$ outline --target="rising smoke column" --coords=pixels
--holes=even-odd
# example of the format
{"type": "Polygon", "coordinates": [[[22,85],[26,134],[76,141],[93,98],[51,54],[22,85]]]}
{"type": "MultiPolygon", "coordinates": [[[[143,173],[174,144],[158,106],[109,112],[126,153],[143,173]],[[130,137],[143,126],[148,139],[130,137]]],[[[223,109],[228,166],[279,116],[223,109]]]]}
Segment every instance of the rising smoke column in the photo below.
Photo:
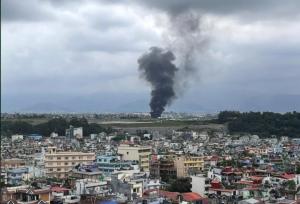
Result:
{"type": "Polygon", "coordinates": [[[164,51],[163,49],[156,47],[152,47],[149,52],[144,54],[138,59],[139,69],[141,73],[143,78],[147,80],[152,86],[150,106],[151,110],[150,114],[152,118],[156,118],[160,117],[162,113],[165,109],[166,105],[169,105],[176,96],[176,93],[174,89],[174,81],[175,75],[178,69],[172,62],[176,59],[174,55],[171,51],[164,51]]]}
{"type": "Polygon", "coordinates": [[[204,67],[200,60],[203,54],[206,50],[207,45],[209,41],[209,37],[206,31],[208,30],[202,15],[197,12],[190,10],[178,14],[170,13],[167,16],[167,21],[164,27],[163,39],[165,40],[165,46],[167,51],[157,47],[150,48],[150,52],[143,55],[138,61],[139,65],[139,69],[146,80],[152,85],[151,100],[150,104],[151,110],[151,117],[158,118],[168,105],[170,105],[175,97],[183,95],[188,87],[188,83],[192,78],[198,77],[198,73],[204,67]],[[176,61],[177,67],[172,63],[175,59],[175,54],[177,58],[176,61]]]}

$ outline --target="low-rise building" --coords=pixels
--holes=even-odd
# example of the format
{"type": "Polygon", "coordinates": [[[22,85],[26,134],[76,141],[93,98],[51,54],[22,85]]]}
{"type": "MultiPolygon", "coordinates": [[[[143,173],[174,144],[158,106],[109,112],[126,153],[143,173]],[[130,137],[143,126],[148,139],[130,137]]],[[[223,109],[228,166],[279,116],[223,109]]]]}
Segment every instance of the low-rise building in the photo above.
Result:
{"type": "Polygon", "coordinates": [[[7,183],[11,185],[18,185],[22,184],[22,181],[28,181],[29,179],[28,168],[24,167],[23,168],[19,168],[11,169],[7,170],[7,183]]]}
{"type": "Polygon", "coordinates": [[[113,172],[120,170],[132,169],[131,168],[132,161],[125,161],[119,160],[118,156],[115,156],[111,154],[108,153],[104,155],[100,155],[96,157],[96,163],[98,167],[98,169],[107,175],[109,175],[113,172]]]}

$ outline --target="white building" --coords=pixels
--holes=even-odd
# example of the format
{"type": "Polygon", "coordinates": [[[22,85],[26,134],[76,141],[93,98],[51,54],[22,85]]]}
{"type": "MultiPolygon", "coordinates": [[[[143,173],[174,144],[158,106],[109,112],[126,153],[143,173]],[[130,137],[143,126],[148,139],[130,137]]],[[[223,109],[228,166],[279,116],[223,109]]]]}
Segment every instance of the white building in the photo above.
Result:
{"type": "Polygon", "coordinates": [[[191,176],[192,182],[191,181],[192,187],[191,191],[194,192],[195,192],[201,195],[206,195],[208,193],[209,189],[211,186],[209,180],[210,179],[205,176],[200,174],[199,175],[193,176],[191,176]]]}
{"type": "Polygon", "coordinates": [[[76,185],[75,183],[76,189],[76,194],[79,195],[85,194],[92,195],[99,195],[103,196],[107,195],[109,191],[107,183],[107,181],[103,181],[87,179],[79,179],[81,180],[76,180],[76,185]]]}
{"type": "Polygon", "coordinates": [[[23,140],[23,135],[15,134],[17,135],[12,135],[11,138],[12,142],[16,141],[17,140],[23,140]]]}
{"type": "Polygon", "coordinates": [[[78,140],[79,139],[83,138],[83,128],[81,127],[76,127],[76,128],[72,126],[71,125],[69,129],[66,129],[66,137],[71,138],[75,138],[75,136],[78,140]]]}
{"type": "Polygon", "coordinates": [[[54,132],[53,131],[50,135],[51,138],[55,138],[58,137],[58,134],[54,132]]]}

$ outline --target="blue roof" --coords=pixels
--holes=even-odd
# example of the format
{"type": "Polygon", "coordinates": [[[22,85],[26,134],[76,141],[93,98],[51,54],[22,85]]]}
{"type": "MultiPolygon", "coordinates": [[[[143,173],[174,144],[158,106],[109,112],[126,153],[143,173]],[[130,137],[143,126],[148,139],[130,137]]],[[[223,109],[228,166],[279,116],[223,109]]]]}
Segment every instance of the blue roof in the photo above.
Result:
{"type": "Polygon", "coordinates": [[[30,134],[27,136],[38,136],[42,137],[42,135],[38,134],[30,134]]]}

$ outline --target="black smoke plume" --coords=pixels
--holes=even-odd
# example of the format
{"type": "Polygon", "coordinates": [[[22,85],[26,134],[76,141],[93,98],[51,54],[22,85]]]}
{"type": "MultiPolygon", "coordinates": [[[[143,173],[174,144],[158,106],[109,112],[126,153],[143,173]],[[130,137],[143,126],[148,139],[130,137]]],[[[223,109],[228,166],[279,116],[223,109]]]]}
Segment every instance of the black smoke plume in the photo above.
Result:
{"type": "Polygon", "coordinates": [[[174,81],[175,75],[178,69],[172,62],[176,59],[174,55],[171,51],[166,51],[160,48],[156,47],[151,47],[150,51],[141,56],[138,60],[139,65],[139,69],[144,79],[146,79],[152,86],[150,106],[151,110],[150,114],[152,118],[156,118],[160,117],[162,113],[165,109],[166,105],[169,105],[176,96],[176,93],[174,89],[174,81]]]}

